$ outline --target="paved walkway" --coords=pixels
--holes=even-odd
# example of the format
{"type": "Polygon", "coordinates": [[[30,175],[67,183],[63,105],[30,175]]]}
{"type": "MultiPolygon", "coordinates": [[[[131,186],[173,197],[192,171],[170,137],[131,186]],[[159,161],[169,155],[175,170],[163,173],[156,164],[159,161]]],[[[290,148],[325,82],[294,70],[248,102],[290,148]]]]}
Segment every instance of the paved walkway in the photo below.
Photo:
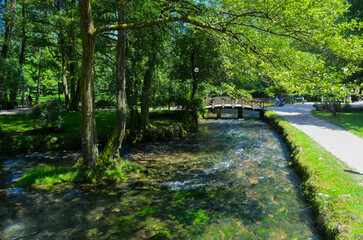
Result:
{"type": "Polygon", "coordinates": [[[294,126],[308,135],[326,149],[346,163],[356,172],[363,175],[363,139],[339,127],[322,120],[318,119],[311,115],[310,111],[313,109],[312,103],[307,103],[305,104],[288,105],[281,107],[269,107],[268,110],[272,110],[288,121],[294,126]]]}
{"type": "Polygon", "coordinates": [[[23,107],[25,108],[20,108],[13,110],[15,109],[9,110],[0,110],[0,115],[11,115],[22,114],[26,114],[30,112],[31,110],[31,108],[23,107]]]}

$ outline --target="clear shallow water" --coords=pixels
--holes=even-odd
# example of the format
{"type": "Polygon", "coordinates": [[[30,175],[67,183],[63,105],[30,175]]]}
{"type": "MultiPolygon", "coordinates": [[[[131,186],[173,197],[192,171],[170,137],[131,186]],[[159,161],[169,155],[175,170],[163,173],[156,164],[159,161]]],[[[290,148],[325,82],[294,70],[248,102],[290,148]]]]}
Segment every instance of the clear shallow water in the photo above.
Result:
{"type": "MultiPolygon", "coordinates": [[[[297,177],[292,169],[288,167],[289,159],[286,148],[277,135],[265,124],[254,118],[244,120],[205,120],[200,125],[200,131],[197,135],[174,141],[149,144],[141,146],[124,148],[124,154],[130,161],[148,168],[148,172],[143,178],[135,179],[126,184],[99,188],[85,187],[77,187],[52,193],[14,188],[9,189],[2,187],[0,209],[0,239],[319,239],[313,228],[313,223],[308,206],[302,199],[297,177]]],[[[5,185],[19,177],[24,171],[43,163],[72,165],[77,156],[52,156],[40,155],[28,156],[22,155],[15,157],[5,157],[2,163],[1,177],[5,185]]]]}

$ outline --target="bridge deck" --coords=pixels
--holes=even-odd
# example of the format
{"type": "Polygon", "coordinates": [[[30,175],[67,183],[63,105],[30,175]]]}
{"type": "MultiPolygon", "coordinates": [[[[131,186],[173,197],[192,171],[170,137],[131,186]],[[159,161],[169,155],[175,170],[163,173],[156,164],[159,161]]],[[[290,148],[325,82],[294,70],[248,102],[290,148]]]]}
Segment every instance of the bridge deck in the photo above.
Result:
{"type": "Polygon", "coordinates": [[[222,105],[223,104],[216,104],[218,105],[210,106],[206,106],[205,109],[237,109],[241,108],[244,109],[260,111],[265,110],[262,107],[246,105],[238,104],[233,104],[235,105],[230,104],[226,104],[222,105]]]}

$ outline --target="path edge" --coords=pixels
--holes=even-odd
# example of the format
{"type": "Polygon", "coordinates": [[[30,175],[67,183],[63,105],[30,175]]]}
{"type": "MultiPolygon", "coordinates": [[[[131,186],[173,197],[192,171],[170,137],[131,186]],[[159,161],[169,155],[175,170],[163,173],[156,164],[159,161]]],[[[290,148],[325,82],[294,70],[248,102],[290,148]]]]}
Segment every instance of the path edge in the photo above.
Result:
{"type": "MultiPolygon", "coordinates": [[[[302,182],[301,186],[304,192],[304,195],[307,201],[311,204],[316,223],[316,227],[323,239],[357,239],[359,238],[349,238],[352,237],[349,233],[350,229],[344,225],[330,220],[332,219],[328,216],[329,211],[334,212],[334,202],[329,203],[329,209],[326,209],[326,205],[321,205],[321,195],[319,187],[315,183],[318,177],[311,165],[307,164],[303,159],[305,155],[300,143],[293,138],[291,128],[303,134],[309,138],[319,146],[321,145],[300,130],[293,126],[286,120],[273,111],[269,110],[265,112],[265,120],[277,133],[282,139],[287,146],[289,151],[292,163],[291,165],[295,170],[295,171],[300,178],[302,182]],[[350,237],[346,236],[350,235],[350,237]]],[[[340,164],[339,159],[327,151],[330,154],[337,160],[337,164],[340,164]]],[[[346,219],[343,215],[341,219],[346,219]]],[[[363,235],[358,237],[363,239],[363,235]]]]}

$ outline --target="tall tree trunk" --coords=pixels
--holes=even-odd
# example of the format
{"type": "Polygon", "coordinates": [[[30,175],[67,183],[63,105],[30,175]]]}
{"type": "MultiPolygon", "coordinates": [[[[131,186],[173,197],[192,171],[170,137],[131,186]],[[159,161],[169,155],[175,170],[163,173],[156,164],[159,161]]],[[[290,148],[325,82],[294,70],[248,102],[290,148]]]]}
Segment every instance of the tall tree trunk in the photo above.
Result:
{"type": "Polygon", "coordinates": [[[62,57],[62,81],[64,94],[65,98],[65,102],[67,111],[71,110],[70,109],[70,104],[68,88],[67,77],[66,75],[67,71],[67,62],[66,57],[64,54],[62,57]]]}
{"type": "MultiPolygon", "coordinates": [[[[14,22],[15,13],[16,5],[16,0],[11,0],[11,5],[8,13],[6,13],[5,22],[5,28],[3,44],[2,48],[1,55],[3,59],[7,59],[8,57],[9,50],[10,46],[10,42],[11,38],[12,30],[14,22]]],[[[5,1],[4,4],[7,5],[7,1],[5,1]]]]}
{"type": "MultiPolygon", "coordinates": [[[[125,90],[125,61],[126,39],[126,30],[118,30],[117,53],[117,58],[116,81],[117,95],[116,118],[115,126],[111,137],[102,153],[101,158],[104,159],[108,159],[112,158],[115,159],[119,157],[119,151],[122,145],[122,142],[125,135],[126,119],[126,113],[125,90]]],[[[119,18],[118,22],[121,26],[121,24],[125,23],[126,17],[125,1],[120,1],[120,4],[118,8],[118,14],[119,18]]]]}
{"type": "MultiPolygon", "coordinates": [[[[63,90],[65,98],[65,102],[67,111],[71,110],[70,109],[70,105],[68,88],[67,75],[67,55],[66,48],[65,39],[63,31],[63,27],[62,24],[60,24],[58,25],[59,31],[59,36],[60,50],[62,57],[62,80],[63,90]]],[[[61,4],[60,0],[59,0],[57,1],[56,2],[56,6],[59,13],[61,10],[61,4]]]]}
{"type": "Polygon", "coordinates": [[[75,85],[75,92],[73,95],[71,92],[71,105],[70,110],[73,111],[79,111],[79,104],[81,100],[82,92],[81,93],[81,88],[80,83],[82,82],[75,77],[75,73],[72,74],[72,70],[74,73],[74,68],[72,68],[72,63],[71,65],[71,70],[70,68],[71,76],[73,76],[73,81],[72,85],[75,85]]]}
{"type": "Polygon", "coordinates": [[[326,96],[329,103],[330,109],[331,107],[332,116],[335,117],[337,116],[336,110],[333,103],[330,99],[328,93],[326,96]]]}
{"type": "MultiPolygon", "coordinates": [[[[142,120],[141,127],[145,129],[146,128],[150,126],[149,113],[150,103],[151,87],[153,76],[153,75],[155,68],[155,55],[154,51],[152,51],[149,57],[148,62],[148,67],[146,70],[142,89],[141,102],[141,106],[142,120]]],[[[154,44],[151,45],[154,46],[154,44]]]]}
{"type": "Polygon", "coordinates": [[[20,52],[19,59],[20,74],[22,81],[22,106],[24,106],[25,98],[26,85],[25,80],[23,67],[25,60],[25,55],[26,39],[25,20],[25,0],[22,0],[22,16],[23,20],[22,27],[22,39],[20,52]]]}
{"type": "Polygon", "coordinates": [[[195,109],[195,96],[197,92],[198,84],[198,76],[199,72],[195,72],[196,65],[195,64],[195,58],[196,50],[194,47],[191,54],[191,68],[193,81],[192,90],[189,102],[186,108],[186,110],[183,118],[183,122],[186,123],[188,122],[190,125],[190,117],[192,117],[192,124],[194,124],[190,127],[196,127],[198,123],[197,109],[195,109]]]}
{"type": "Polygon", "coordinates": [[[38,74],[37,89],[37,93],[36,97],[35,104],[38,104],[39,102],[40,93],[41,83],[42,66],[43,54],[43,48],[40,48],[40,53],[39,70],[38,74]]]}
{"type": "Polygon", "coordinates": [[[129,76],[126,80],[126,87],[127,103],[129,108],[130,118],[130,128],[131,132],[133,132],[137,129],[139,122],[139,117],[137,105],[137,89],[136,76],[133,76],[133,74],[137,75],[131,69],[129,76]]]}
{"type": "MultiPolygon", "coordinates": [[[[69,67],[69,71],[70,93],[71,97],[70,104],[70,110],[73,111],[79,111],[79,105],[81,98],[80,93],[81,95],[80,86],[80,82],[79,78],[76,73],[76,67],[77,63],[76,52],[77,51],[75,45],[76,45],[75,36],[74,26],[72,25],[70,29],[70,34],[69,32],[70,38],[70,43],[68,46],[69,58],[70,56],[69,62],[70,66],[69,67]]],[[[71,0],[72,6],[73,4],[75,8],[76,3],[75,0],[71,0]]],[[[76,17],[75,16],[74,17],[72,13],[72,18],[76,17]]]]}
{"type": "Polygon", "coordinates": [[[93,68],[95,45],[96,37],[94,33],[94,27],[90,0],[79,0],[80,17],[82,41],[82,70],[81,74],[82,110],[82,140],[83,160],[82,165],[86,167],[94,167],[96,163],[98,154],[95,115],[94,117],[94,89],[93,68]]]}
{"type": "MultiPolygon", "coordinates": [[[[13,24],[14,26],[14,21],[16,5],[16,0],[11,0],[10,7],[9,11],[7,13],[8,4],[6,0],[4,1],[5,9],[5,29],[2,48],[1,53],[1,57],[3,59],[7,59],[9,54],[10,44],[12,32],[13,24]]],[[[13,106],[14,101],[16,100],[17,94],[18,84],[16,83],[11,87],[10,92],[10,106],[13,106]]],[[[3,73],[1,70],[0,75],[0,82],[4,81],[3,77],[3,73]]],[[[1,63],[1,58],[0,60],[1,63]]]]}

